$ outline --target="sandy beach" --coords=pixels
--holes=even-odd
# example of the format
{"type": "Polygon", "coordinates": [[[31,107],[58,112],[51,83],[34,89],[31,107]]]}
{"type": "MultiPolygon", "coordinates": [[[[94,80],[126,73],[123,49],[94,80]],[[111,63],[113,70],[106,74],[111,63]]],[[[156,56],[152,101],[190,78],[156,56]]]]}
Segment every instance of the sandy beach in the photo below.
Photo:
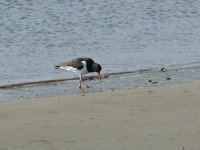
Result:
{"type": "Polygon", "coordinates": [[[0,150],[134,150],[188,150],[200,150],[200,83],[188,83],[186,84],[179,84],[160,87],[155,87],[129,90],[113,91],[80,95],[81,94],[56,97],[50,97],[40,98],[24,102],[13,102],[0,104],[0,150]]]}

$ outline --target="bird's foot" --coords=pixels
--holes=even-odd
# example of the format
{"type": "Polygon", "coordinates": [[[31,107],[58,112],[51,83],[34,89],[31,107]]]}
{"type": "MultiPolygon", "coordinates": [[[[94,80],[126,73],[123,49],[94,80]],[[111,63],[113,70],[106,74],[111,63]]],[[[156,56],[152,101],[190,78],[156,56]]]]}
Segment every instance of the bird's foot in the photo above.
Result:
{"type": "Polygon", "coordinates": [[[79,83],[79,89],[83,88],[82,87],[82,85],[85,85],[86,88],[90,88],[86,83],[81,80],[79,83]]]}
{"type": "Polygon", "coordinates": [[[86,84],[85,83],[86,87],[87,88],[91,88],[86,84]]]}
{"type": "Polygon", "coordinates": [[[82,81],[82,82],[85,86],[86,88],[90,88],[86,83],[82,81]]]}
{"type": "MultiPolygon", "coordinates": [[[[80,89],[82,89],[82,86],[80,85],[77,87],[80,89]]],[[[86,85],[85,84],[86,88],[90,88],[90,86],[86,85]]]]}

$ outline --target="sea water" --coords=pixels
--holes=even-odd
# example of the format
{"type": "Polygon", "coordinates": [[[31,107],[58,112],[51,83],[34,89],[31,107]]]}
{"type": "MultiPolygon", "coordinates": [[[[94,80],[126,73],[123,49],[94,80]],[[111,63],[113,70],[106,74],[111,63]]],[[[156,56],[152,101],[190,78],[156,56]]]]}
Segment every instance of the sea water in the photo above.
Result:
{"type": "MultiPolygon", "coordinates": [[[[131,71],[143,69],[160,68],[180,68],[185,67],[200,66],[200,1],[194,0],[179,0],[173,1],[151,0],[80,0],[6,0],[0,2],[0,85],[32,81],[62,78],[77,77],[75,74],[59,70],[55,70],[52,66],[74,58],[84,56],[90,57],[102,65],[103,73],[126,71],[131,71]]],[[[141,86],[122,84],[113,80],[119,81],[119,78],[111,78],[106,82],[116,86],[136,87],[141,86]]],[[[15,97],[17,90],[0,91],[1,97],[15,97]]],[[[41,95],[47,95],[53,89],[45,89],[41,95]]],[[[25,93],[26,96],[29,92],[34,95],[33,90],[29,89],[25,93]]],[[[189,75],[183,79],[180,73],[178,76],[180,81],[186,79],[189,75]]],[[[140,80],[143,76],[138,74],[136,80],[140,80]]],[[[200,76],[198,70],[195,73],[195,78],[200,76]]],[[[57,88],[54,93],[59,93],[57,88]]],[[[77,93],[72,90],[72,93],[77,93]]],[[[110,85],[107,89],[111,88],[110,85]]],[[[73,87],[75,86],[73,81],[73,87]]]]}
{"type": "Polygon", "coordinates": [[[179,0],[173,1],[151,0],[69,0],[6,0],[0,2],[0,85],[22,82],[60,78],[71,77],[77,76],[72,73],[68,73],[64,71],[54,70],[53,66],[76,57],[87,56],[92,58],[103,66],[103,73],[153,68],[191,66],[195,65],[199,66],[200,62],[200,1],[194,0],[179,0]]]}

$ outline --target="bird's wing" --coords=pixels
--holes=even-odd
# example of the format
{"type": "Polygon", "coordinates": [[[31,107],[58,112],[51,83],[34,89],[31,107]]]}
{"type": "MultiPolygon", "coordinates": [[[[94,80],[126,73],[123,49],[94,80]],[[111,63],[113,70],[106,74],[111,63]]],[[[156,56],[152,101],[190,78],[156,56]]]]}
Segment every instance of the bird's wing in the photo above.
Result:
{"type": "Polygon", "coordinates": [[[61,64],[54,66],[57,67],[55,66],[60,67],[70,67],[77,68],[79,70],[83,68],[82,60],[83,61],[85,61],[86,58],[77,58],[70,61],[66,62],[65,62],[61,64]]]}

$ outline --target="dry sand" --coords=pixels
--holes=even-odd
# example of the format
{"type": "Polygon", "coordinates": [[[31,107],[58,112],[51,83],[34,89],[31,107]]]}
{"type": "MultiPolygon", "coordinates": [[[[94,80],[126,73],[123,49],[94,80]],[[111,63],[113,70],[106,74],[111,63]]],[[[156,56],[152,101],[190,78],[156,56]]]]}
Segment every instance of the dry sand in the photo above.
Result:
{"type": "Polygon", "coordinates": [[[80,95],[75,95],[46,98],[42,98],[25,102],[20,102],[4,103],[0,104],[0,150],[200,150],[200,83],[190,83],[186,84],[174,85],[162,87],[138,89],[100,93],[80,95]]]}

